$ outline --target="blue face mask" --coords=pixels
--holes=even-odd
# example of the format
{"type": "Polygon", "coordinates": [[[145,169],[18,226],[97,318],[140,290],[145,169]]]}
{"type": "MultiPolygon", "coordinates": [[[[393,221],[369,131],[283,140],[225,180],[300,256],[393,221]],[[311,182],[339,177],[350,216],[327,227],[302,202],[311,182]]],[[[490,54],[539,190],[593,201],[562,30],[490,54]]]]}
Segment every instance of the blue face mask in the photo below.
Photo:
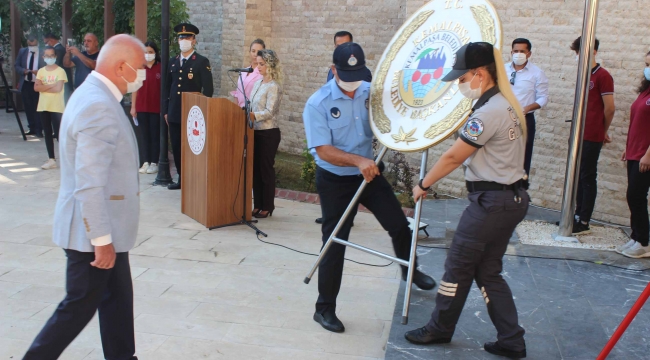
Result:
{"type": "Polygon", "coordinates": [[[644,70],[644,73],[646,80],[650,81],[650,67],[646,67],[644,70]]]}

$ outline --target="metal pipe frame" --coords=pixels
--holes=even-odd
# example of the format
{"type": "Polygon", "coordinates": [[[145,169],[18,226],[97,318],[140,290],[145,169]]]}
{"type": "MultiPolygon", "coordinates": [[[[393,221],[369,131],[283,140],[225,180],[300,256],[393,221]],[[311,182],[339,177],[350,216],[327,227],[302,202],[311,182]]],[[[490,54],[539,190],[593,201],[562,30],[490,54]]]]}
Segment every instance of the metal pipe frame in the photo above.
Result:
{"type": "MultiPolygon", "coordinates": [[[[402,318],[402,324],[407,324],[414,270],[417,245],[418,232],[421,214],[422,198],[417,202],[415,210],[415,221],[410,252],[409,261],[404,260],[336,237],[338,233],[352,211],[356,206],[359,198],[368,184],[364,181],[360,186],[329,238],[323,247],[318,257],[310,271],[303,281],[308,285],[310,281],[323,258],[333,243],[337,243],[341,245],[350,247],[384,259],[392,261],[408,268],[405,296],[402,318]]],[[[425,177],[428,157],[428,152],[426,149],[422,155],[420,174],[420,178],[425,177]]],[[[384,146],[380,151],[375,161],[376,165],[382,160],[388,149],[384,146]]]]}
{"type": "Polygon", "coordinates": [[[578,70],[575,97],[573,118],[565,176],[564,193],[560,223],[556,240],[571,240],[573,222],[578,183],[577,178],[579,174],[585,120],[592,61],[595,41],[595,30],[596,26],[599,0],[586,0],[578,70]]]}

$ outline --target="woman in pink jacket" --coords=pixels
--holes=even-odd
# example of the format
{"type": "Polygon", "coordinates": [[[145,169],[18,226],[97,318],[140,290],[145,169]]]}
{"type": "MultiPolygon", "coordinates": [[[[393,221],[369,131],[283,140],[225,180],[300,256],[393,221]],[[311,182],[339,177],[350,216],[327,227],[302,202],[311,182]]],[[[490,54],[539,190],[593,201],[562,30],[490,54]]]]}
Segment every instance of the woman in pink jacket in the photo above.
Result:
{"type": "Polygon", "coordinates": [[[244,91],[246,95],[246,98],[250,98],[253,87],[256,82],[263,78],[257,67],[257,57],[258,51],[265,49],[265,42],[261,39],[255,39],[251,44],[249,48],[249,52],[251,64],[249,68],[253,68],[253,72],[249,73],[241,73],[240,75],[243,79],[243,91],[242,88],[242,80],[238,78],[237,83],[237,90],[231,92],[230,94],[237,99],[238,105],[243,108],[245,105],[244,91]]]}

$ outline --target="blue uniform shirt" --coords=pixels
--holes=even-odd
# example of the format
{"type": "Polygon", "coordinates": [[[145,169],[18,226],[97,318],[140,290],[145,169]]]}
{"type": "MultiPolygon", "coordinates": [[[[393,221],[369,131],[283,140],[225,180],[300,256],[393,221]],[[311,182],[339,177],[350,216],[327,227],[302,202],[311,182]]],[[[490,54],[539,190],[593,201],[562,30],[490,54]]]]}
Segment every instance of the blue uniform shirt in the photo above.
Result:
{"type": "Polygon", "coordinates": [[[373,159],[372,144],[373,134],[369,122],[369,103],[370,83],[362,82],[361,86],[356,90],[353,99],[344,94],[337,85],[335,80],[331,80],[310,97],[305,106],[303,118],[308,147],[315,158],[316,164],[323,169],[341,176],[360,175],[358,167],[343,167],[333,165],[319,158],[314,148],[325,145],[331,145],[345,152],[373,159]]]}

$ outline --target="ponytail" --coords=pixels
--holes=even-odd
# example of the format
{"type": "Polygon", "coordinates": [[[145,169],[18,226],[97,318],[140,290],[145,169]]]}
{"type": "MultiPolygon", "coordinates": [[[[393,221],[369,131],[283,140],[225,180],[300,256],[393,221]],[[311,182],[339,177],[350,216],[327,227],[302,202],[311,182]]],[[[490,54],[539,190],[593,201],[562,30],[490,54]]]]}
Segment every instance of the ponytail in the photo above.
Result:
{"type": "Polygon", "coordinates": [[[496,79],[494,79],[501,93],[512,107],[520,121],[520,126],[522,130],[522,136],[526,139],[527,128],[524,114],[520,104],[513,92],[511,86],[508,76],[505,71],[502,55],[499,49],[495,46],[493,47],[495,62],[494,64],[496,69],[496,79]]]}

